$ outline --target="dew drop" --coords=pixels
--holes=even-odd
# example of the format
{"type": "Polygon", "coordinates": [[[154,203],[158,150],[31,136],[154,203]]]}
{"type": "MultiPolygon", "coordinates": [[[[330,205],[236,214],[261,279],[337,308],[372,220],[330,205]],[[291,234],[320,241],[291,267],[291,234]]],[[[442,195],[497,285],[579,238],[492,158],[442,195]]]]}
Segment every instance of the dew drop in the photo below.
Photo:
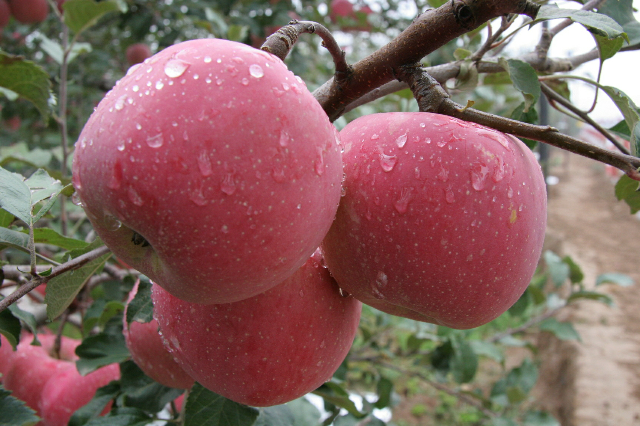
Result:
{"type": "Polygon", "coordinates": [[[421,172],[419,168],[420,167],[416,167],[414,171],[415,178],[418,179],[421,177],[421,172]]]}
{"type": "Polygon", "coordinates": [[[164,83],[161,81],[157,81],[159,82],[156,82],[155,88],[158,90],[162,89],[164,87],[164,83]]]}
{"type": "Polygon", "coordinates": [[[383,288],[387,286],[388,282],[388,277],[384,272],[380,271],[379,271],[377,275],[375,283],[378,288],[383,288]]]}
{"type": "Polygon", "coordinates": [[[211,175],[212,171],[212,167],[210,159],[206,151],[201,151],[197,158],[197,160],[198,166],[201,174],[206,177],[207,176],[211,175]]]}
{"type": "Polygon", "coordinates": [[[509,186],[507,190],[507,196],[508,198],[512,198],[514,194],[513,195],[513,190],[511,186],[509,186]]]}
{"type": "Polygon", "coordinates": [[[171,59],[165,64],[164,71],[167,76],[171,78],[176,78],[182,76],[188,68],[189,68],[190,64],[186,62],[179,59],[171,59]]]}
{"type": "Polygon", "coordinates": [[[377,134],[373,134],[370,139],[373,140],[377,140],[381,137],[377,134]]]}
{"type": "Polygon", "coordinates": [[[226,225],[222,225],[221,229],[220,230],[221,232],[226,234],[227,233],[229,232],[228,226],[226,225]]]}
{"type": "Polygon", "coordinates": [[[394,206],[397,211],[401,214],[406,213],[410,200],[411,202],[413,188],[409,187],[404,187],[406,188],[402,188],[401,193],[399,199],[394,202],[394,206]]]}
{"type": "Polygon", "coordinates": [[[124,95],[117,99],[117,100],[115,103],[114,108],[119,111],[123,109],[125,105],[125,101],[126,95],[124,95]]]}
{"type": "Polygon", "coordinates": [[[449,171],[445,169],[441,164],[440,166],[440,171],[437,176],[438,179],[443,182],[447,182],[449,174],[449,171]]]}
{"type": "Polygon", "coordinates": [[[381,152],[380,155],[380,164],[382,168],[385,172],[389,172],[393,170],[397,162],[397,156],[393,156],[387,155],[381,152]]]}
{"type": "Polygon", "coordinates": [[[128,190],[128,197],[131,202],[135,205],[140,207],[145,203],[138,193],[133,187],[129,187],[128,190]]]}
{"type": "Polygon", "coordinates": [[[228,195],[232,195],[236,190],[236,184],[234,178],[233,173],[227,173],[220,184],[220,187],[221,191],[228,195]]]}
{"type": "Polygon", "coordinates": [[[122,224],[117,218],[112,215],[108,214],[105,214],[103,219],[103,223],[104,223],[106,229],[110,231],[117,231],[120,227],[121,229],[122,224]]]}
{"type": "Polygon", "coordinates": [[[506,173],[505,165],[503,160],[501,157],[497,156],[498,164],[495,166],[494,171],[492,178],[495,183],[499,182],[505,177],[506,173]]]}
{"type": "Polygon", "coordinates": [[[255,78],[260,78],[264,76],[264,71],[261,66],[256,64],[252,64],[249,68],[250,75],[255,78]]]}
{"type": "Polygon", "coordinates": [[[317,157],[315,163],[315,171],[318,176],[322,176],[324,172],[325,168],[325,166],[323,152],[322,148],[318,147],[316,149],[317,153],[317,157]]]}
{"type": "Polygon", "coordinates": [[[161,147],[162,146],[164,142],[164,138],[162,133],[157,134],[157,135],[150,137],[147,138],[146,142],[149,147],[154,148],[156,149],[161,147]]]}
{"type": "Polygon", "coordinates": [[[135,126],[137,130],[141,130],[142,128],[142,126],[138,123],[137,122],[135,126]]]}
{"type": "Polygon", "coordinates": [[[470,172],[471,175],[472,187],[477,191],[484,189],[486,182],[487,177],[489,173],[489,169],[486,165],[482,164],[475,164],[470,172]]]}
{"type": "Polygon", "coordinates": [[[134,92],[138,92],[139,91],[139,87],[138,85],[134,85],[132,88],[133,93],[134,92]]]}
{"type": "Polygon", "coordinates": [[[206,63],[210,63],[212,60],[213,59],[209,56],[205,56],[204,58],[204,62],[206,63]]]}
{"type": "Polygon", "coordinates": [[[198,189],[191,193],[189,197],[192,202],[198,206],[204,206],[208,203],[203,193],[202,187],[198,188],[198,189]]]}
{"type": "Polygon", "coordinates": [[[447,203],[451,204],[455,202],[455,197],[453,192],[450,187],[445,190],[445,199],[447,203]]]}
{"type": "Polygon", "coordinates": [[[84,203],[82,201],[78,192],[74,192],[71,198],[72,203],[77,206],[82,207],[84,206],[84,203]]]}
{"type": "Polygon", "coordinates": [[[404,134],[400,136],[396,139],[396,143],[399,148],[403,148],[405,145],[407,141],[407,133],[404,134]]]}
{"type": "Polygon", "coordinates": [[[120,188],[122,179],[122,167],[120,163],[121,162],[116,162],[113,167],[112,172],[111,178],[107,186],[111,189],[116,190],[120,188]]]}
{"type": "Polygon", "coordinates": [[[118,142],[117,146],[117,150],[123,152],[125,148],[125,142],[126,141],[122,140],[118,142]]]}
{"type": "Polygon", "coordinates": [[[247,86],[249,84],[249,80],[247,78],[243,78],[241,81],[242,85],[247,86]]]}
{"type": "Polygon", "coordinates": [[[290,139],[291,139],[289,134],[284,130],[282,130],[280,134],[279,143],[280,147],[284,147],[288,146],[290,139]]]}

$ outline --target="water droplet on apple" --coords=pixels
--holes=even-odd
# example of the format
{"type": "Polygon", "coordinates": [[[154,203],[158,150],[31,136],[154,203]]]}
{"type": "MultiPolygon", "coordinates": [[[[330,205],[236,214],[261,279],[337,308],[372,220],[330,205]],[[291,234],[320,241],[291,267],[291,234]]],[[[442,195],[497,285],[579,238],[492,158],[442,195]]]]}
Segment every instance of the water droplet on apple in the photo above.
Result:
{"type": "Polygon", "coordinates": [[[470,172],[471,175],[472,187],[477,191],[484,189],[489,171],[489,168],[484,164],[477,163],[473,165],[473,166],[470,172]]]}
{"type": "Polygon", "coordinates": [[[403,148],[405,145],[407,141],[407,133],[405,133],[397,138],[396,141],[398,148],[403,148]]]}
{"type": "Polygon", "coordinates": [[[122,225],[122,223],[112,215],[108,214],[105,214],[103,218],[103,222],[105,226],[106,229],[110,231],[117,231],[122,225]]]}
{"type": "Polygon", "coordinates": [[[229,65],[226,67],[226,71],[232,76],[236,76],[238,74],[238,70],[235,66],[231,65],[229,65]]]}
{"type": "Polygon", "coordinates": [[[495,183],[499,182],[504,178],[506,174],[506,170],[504,162],[502,158],[498,156],[497,155],[498,164],[495,166],[494,171],[492,178],[495,183]]]}
{"type": "Polygon", "coordinates": [[[414,171],[415,178],[418,179],[421,177],[421,173],[419,167],[416,167],[414,171]]]}
{"type": "Polygon", "coordinates": [[[198,188],[198,189],[191,193],[189,197],[192,202],[198,206],[204,206],[208,204],[208,202],[204,196],[203,192],[202,187],[198,188]]]}
{"type": "Polygon", "coordinates": [[[164,141],[163,135],[164,134],[160,133],[156,135],[151,137],[148,137],[146,141],[148,146],[155,149],[159,148],[163,145],[164,141]]]}
{"type": "Polygon", "coordinates": [[[82,207],[84,207],[84,203],[82,201],[78,192],[74,192],[71,198],[72,203],[75,205],[82,207]]]}
{"type": "Polygon", "coordinates": [[[176,78],[182,76],[188,68],[189,68],[190,64],[186,62],[179,59],[171,59],[165,64],[164,71],[167,76],[171,78],[176,78]]]}
{"type": "Polygon", "coordinates": [[[443,182],[447,182],[449,174],[449,171],[445,169],[441,164],[440,166],[440,171],[437,176],[438,179],[443,182]]]}
{"type": "Polygon", "coordinates": [[[279,164],[277,164],[273,167],[271,175],[274,180],[278,183],[281,183],[285,181],[285,173],[284,168],[279,164]]]}
{"type": "Polygon", "coordinates": [[[247,78],[243,78],[241,81],[241,83],[245,86],[247,86],[249,84],[249,80],[247,78]]]}
{"type": "Polygon", "coordinates": [[[229,232],[228,226],[227,225],[223,225],[220,230],[221,230],[221,232],[226,234],[227,233],[229,232]]]}
{"type": "Polygon", "coordinates": [[[437,142],[437,146],[441,148],[447,145],[448,141],[444,138],[441,138],[441,140],[437,142]]]}
{"type": "Polygon", "coordinates": [[[133,187],[129,187],[128,190],[128,197],[131,202],[135,205],[138,206],[142,206],[144,203],[143,199],[142,199],[138,193],[133,187]]]}
{"type": "Polygon", "coordinates": [[[118,142],[117,146],[117,150],[120,151],[124,151],[125,147],[125,142],[126,141],[122,140],[118,142]]]}
{"type": "Polygon", "coordinates": [[[290,89],[290,85],[288,83],[284,82],[283,81],[282,86],[283,90],[285,91],[289,91],[290,89]]]}
{"type": "Polygon", "coordinates": [[[132,88],[133,93],[134,92],[138,92],[139,91],[139,87],[138,85],[134,85],[132,88]]]}
{"type": "Polygon", "coordinates": [[[383,288],[387,286],[388,282],[388,277],[384,272],[380,271],[379,271],[376,278],[376,286],[379,288],[383,288]]]}
{"type": "Polygon", "coordinates": [[[382,152],[380,152],[380,164],[382,168],[385,172],[389,172],[393,170],[397,162],[397,156],[395,156],[387,155],[382,152]]]}
{"type": "Polygon", "coordinates": [[[406,213],[410,200],[411,202],[413,187],[406,187],[401,189],[401,193],[399,199],[394,202],[394,206],[397,211],[401,214],[406,213]]]}
{"type": "Polygon", "coordinates": [[[211,175],[212,171],[212,167],[210,159],[206,151],[201,151],[197,158],[197,161],[200,172],[204,177],[211,175]]]}
{"type": "Polygon", "coordinates": [[[135,126],[137,130],[141,130],[142,128],[141,124],[137,123],[136,122],[135,126]]]}
{"type": "Polygon", "coordinates": [[[455,202],[455,196],[451,188],[447,188],[445,191],[445,199],[447,203],[451,204],[455,202]]]}
{"type": "Polygon", "coordinates": [[[304,297],[304,293],[303,289],[300,289],[299,294],[300,297],[304,297]]]}
{"type": "Polygon", "coordinates": [[[513,190],[511,186],[509,186],[507,190],[507,196],[508,198],[512,198],[514,194],[513,195],[513,190]]]}
{"type": "Polygon", "coordinates": [[[161,81],[157,81],[159,82],[156,82],[155,88],[158,90],[162,89],[164,87],[164,83],[161,81]]]}
{"type": "Polygon", "coordinates": [[[291,139],[289,134],[285,131],[287,130],[281,130],[280,136],[279,139],[279,145],[282,147],[286,147],[291,139]]]}
{"type": "Polygon", "coordinates": [[[249,68],[250,75],[255,78],[260,78],[264,76],[264,71],[261,66],[256,64],[252,64],[249,68]]]}
{"type": "Polygon", "coordinates": [[[227,173],[220,184],[220,187],[221,191],[228,195],[232,195],[236,190],[236,185],[233,173],[227,173]]]}
{"type": "Polygon", "coordinates": [[[380,136],[377,134],[373,134],[370,139],[373,140],[378,140],[380,136]]]}
{"type": "Polygon", "coordinates": [[[114,106],[116,110],[120,111],[121,110],[124,108],[126,99],[126,95],[124,95],[119,98],[116,101],[114,106]]]}
{"type": "Polygon", "coordinates": [[[315,163],[315,171],[318,176],[322,176],[324,172],[325,166],[323,154],[323,151],[321,147],[317,147],[316,149],[317,153],[317,157],[315,163]]]}

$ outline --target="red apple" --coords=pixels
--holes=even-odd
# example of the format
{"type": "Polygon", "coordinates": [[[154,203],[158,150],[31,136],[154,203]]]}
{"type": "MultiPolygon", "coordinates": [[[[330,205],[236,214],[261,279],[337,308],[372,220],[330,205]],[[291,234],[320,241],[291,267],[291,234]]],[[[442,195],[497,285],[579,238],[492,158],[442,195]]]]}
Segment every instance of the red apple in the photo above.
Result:
{"type": "Polygon", "coordinates": [[[148,45],[144,43],[136,43],[131,45],[127,48],[125,53],[127,61],[130,65],[134,65],[142,62],[146,59],[151,56],[151,51],[148,45]]]}
{"type": "MultiPolygon", "coordinates": [[[[69,362],[72,358],[68,361],[52,358],[48,350],[52,350],[55,336],[39,335],[38,338],[43,346],[34,346],[30,344],[32,337],[28,335],[22,338],[10,362],[8,370],[4,378],[4,385],[7,390],[13,391],[13,396],[23,401],[40,415],[41,411],[39,407],[42,391],[49,379],[68,365],[74,365],[69,362]]],[[[75,356],[76,341],[63,337],[60,352],[61,356],[71,355],[75,356]]]]}
{"type": "Polygon", "coordinates": [[[154,284],[152,291],[155,317],[158,321],[165,343],[185,370],[198,382],[212,391],[239,403],[255,406],[271,406],[293,400],[313,390],[331,378],[347,354],[356,333],[362,305],[352,297],[343,297],[328,271],[316,258],[310,258],[307,263],[292,276],[279,285],[255,297],[230,304],[202,305],[181,301],[154,284]]]}
{"type": "Polygon", "coordinates": [[[348,0],[332,0],[330,4],[330,17],[333,22],[337,21],[338,17],[349,18],[354,18],[354,5],[348,0]]]}
{"type": "MultiPolygon", "coordinates": [[[[110,382],[119,379],[120,373],[118,364],[109,364],[82,377],[77,370],[75,364],[66,362],[64,368],[58,371],[51,377],[42,390],[40,405],[41,416],[46,426],[66,426],[74,412],[89,402],[93,397],[98,388],[106,385],[110,382]]],[[[109,405],[102,414],[108,413],[109,405]]]]}
{"type": "Polygon", "coordinates": [[[204,39],[184,42],[167,48],[132,69],[100,103],[80,135],[74,155],[73,182],[96,232],[116,256],[183,300],[205,304],[234,302],[265,292],[293,274],[317,248],[333,220],[340,196],[342,173],[341,157],[334,126],[303,83],[277,57],[243,44],[219,39],[204,39]]]}
{"type": "Polygon", "coordinates": [[[10,366],[11,361],[13,357],[14,353],[13,349],[11,345],[4,335],[0,335],[0,383],[2,383],[3,379],[7,372],[10,366]]]}
{"type": "MultiPolygon", "coordinates": [[[[158,330],[158,322],[154,319],[147,323],[141,323],[134,321],[127,327],[126,320],[126,311],[125,309],[124,324],[124,335],[126,344],[134,361],[142,370],[147,375],[163,385],[174,388],[185,389],[189,389],[193,385],[194,381],[180,366],[164,346],[158,330]]],[[[129,302],[136,294],[138,289],[139,281],[137,281],[129,297],[129,302]]]]}
{"type": "Polygon", "coordinates": [[[9,6],[9,5],[6,0],[0,0],[0,30],[8,24],[10,19],[11,13],[9,6]]]}
{"type": "Polygon", "coordinates": [[[533,274],[541,252],[546,222],[546,190],[541,170],[532,153],[521,141],[488,128],[440,115],[425,113],[387,113],[368,115],[355,120],[344,128],[340,135],[344,145],[345,191],[335,221],[323,243],[327,265],[340,286],[361,301],[387,313],[461,329],[476,327],[497,317],[512,305],[525,290],[533,274]]]}
{"type": "Polygon", "coordinates": [[[43,22],[47,18],[49,11],[49,7],[48,0],[10,0],[9,3],[12,14],[17,21],[24,24],[30,24],[43,22]]]}

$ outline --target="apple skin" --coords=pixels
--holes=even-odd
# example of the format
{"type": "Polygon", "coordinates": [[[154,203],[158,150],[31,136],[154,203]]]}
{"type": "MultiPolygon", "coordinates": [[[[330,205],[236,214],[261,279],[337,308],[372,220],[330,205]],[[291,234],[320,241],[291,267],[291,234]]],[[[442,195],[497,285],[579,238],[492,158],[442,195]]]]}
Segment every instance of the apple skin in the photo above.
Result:
{"type": "Polygon", "coordinates": [[[297,398],[315,389],[331,378],[346,356],[353,342],[361,312],[361,303],[351,297],[342,297],[337,285],[319,259],[313,257],[292,276],[279,285],[255,297],[230,304],[206,305],[193,304],[179,300],[155,284],[151,290],[155,316],[159,324],[165,344],[185,370],[198,382],[212,391],[239,403],[258,407],[282,404],[297,398]]]}
{"type": "Polygon", "coordinates": [[[125,54],[127,61],[130,65],[134,65],[142,62],[151,56],[151,51],[148,45],[144,43],[136,43],[131,45],[126,49],[125,54]]]}
{"type": "MultiPolygon", "coordinates": [[[[42,390],[39,407],[45,426],[66,426],[74,412],[88,403],[93,397],[98,388],[106,385],[110,382],[120,378],[120,372],[118,364],[111,364],[100,368],[82,377],[77,370],[75,364],[66,362],[64,368],[58,371],[51,377],[42,390]]],[[[110,408],[110,403],[105,409],[102,414],[106,414],[110,408]]]]}
{"type": "Polygon", "coordinates": [[[12,14],[17,21],[24,24],[31,24],[43,22],[47,17],[49,13],[49,5],[47,0],[10,0],[9,4],[12,14]]]}
{"type": "Polygon", "coordinates": [[[317,248],[331,224],[340,199],[342,168],[337,132],[316,100],[296,76],[277,57],[242,44],[216,38],[184,42],[167,48],[133,68],[100,103],[83,130],[76,145],[73,166],[73,184],[97,233],[118,258],[139,270],[175,296],[187,301],[207,304],[239,301],[267,290],[293,274],[317,248]],[[134,231],[150,244],[133,244],[134,231]]]}
{"type": "MultiPolygon", "coordinates": [[[[181,389],[188,389],[192,387],[194,379],[190,377],[174,359],[170,352],[165,348],[158,330],[158,322],[154,319],[147,323],[141,323],[134,321],[127,328],[126,319],[126,312],[127,306],[123,319],[124,335],[126,344],[134,361],[142,370],[147,375],[164,386],[181,389]]],[[[134,286],[129,296],[129,301],[131,301],[138,291],[139,280],[134,286]]]]}
{"type": "Polygon", "coordinates": [[[8,24],[10,19],[11,13],[7,0],[0,0],[0,30],[8,24]]]}
{"type": "Polygon", "coordinates": [[[13,348],[9,342],[4,336],[0,334],[0,383],[2,383],[4,377],[8,371],[14,354],[13,348]]]}
{"type": "Polygon", "coordinates": [[[487,128],[445,116],[427,113],[387,113],[367,115],[348,124],[340,133],[345,150],[343,156],[346,178],[343,185],[346,190],[333,225],[322,244],[327,266],[340,286],[364,303],[391,314],[459,329],[473,328],[492,320],[509,308],[525,290],[535,270],[541,252],[546,226],[546,189],[541,170],[532,152],[519,140],[487,128]]]}
{"type": "Polygon", "coordinates": [[[352,17],[355,15],[354,10],[354,5],[348,0],[332,0],[330,3],[330,18],[334,23],[340,17],[352,17]]]}

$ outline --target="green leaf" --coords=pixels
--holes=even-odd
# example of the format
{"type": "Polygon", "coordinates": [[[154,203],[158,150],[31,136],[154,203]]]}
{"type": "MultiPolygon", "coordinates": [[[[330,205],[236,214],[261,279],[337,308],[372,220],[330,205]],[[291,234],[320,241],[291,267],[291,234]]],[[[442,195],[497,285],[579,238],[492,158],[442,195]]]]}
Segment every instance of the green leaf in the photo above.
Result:
{"type": "Polygon", "coordinates": [[[259,413],[258,409],[239,404],[212,392],[196,382],[193,387],[186,401],[184,412],[184,426],[207,426],[211,425],[222,426],[252,426],[257,418],[259,413]]]}
{"type": "Polygon", "coordinates": [[[24,402],[13,397],[10,392],[6,390],[0,384],[0,425],[5,426],[32,426],[39,422],[39,418],[33,410],[26,406],[24,402]]]}
{"type": "MultiPolygon", "coordinates": [[[[106,254],[89,262],[83,266],[70,272],[58,276],[52,279],[48,282],[45,302],[47,305],[47,315],[51,321],[63,313],[73,301],[81,289],[92,276],[102,269],[102,268],[111,255],[111,253],[106,254]]],[[[102,244],[101,240],[83,249],[88,251],[96,245],[102,244]]]]}
{"type": "Polygon", "coordinates": [[[561,340],[574,340],[581,341],[580,334],[576,331],[571,322],[560,322],[554,318],[549,318],[545,320],[540,324],[540,330],[548,331],[552,333],[561,340]]]}
{"type": "Polygon", "coordinates": [[[615,55],[622,47],[624,42],[622,38],[609,39],[598,35],[594,35],[599,50],[599,54],[601,67],[605,60],[609,59],[615,55]]]}
{"type": "Polygon", "coordinates": [[[131,407],[114,408],[107,416],[94,418],[89,421],[85,426],[144,426],[153,422],[153,418],[145,413],[144,411],[131,407]]]}
{"type": "Polygon", "coordinates": [[[91,0],[67,0],[63,6],[65,23],[76,35],[84,31],[94,25],[105,15],[111,12],[120,12],[125,13],[127,10],[126,5],[122,2],[114,0],[109,0],[98,2],[91,0]]]}
{"type": "MultiPolygon", "coordinates": [[[[24,142],[19,142],[9,146],[0,148],[0,166],[3,166],[11,162],[20,162],[35,168],[47,168],[53,157],[52,151],[37,148],[30,150],[28,145],[24,142]]],[[[56,172],[50,172],[51,174],[56,172]]]]}
{"type": "Polygon", "coordinates": [[[568,303],[577,300],[581,299],[585,299],[597,301],[605,304],[612,307],[614,303],[612,298],[606,294],[590,291],[578,291],[571,294],[567,300],[568,303]]]}
{"type": "Polygon", "coordinates": [[[502,417],[498,417],[500,418],[494,418],[491,424],[491,426],[518,426],[518,423],[511,419],[502,417]]]}
{"type": "Polygon", "coordinates": [[[625,274],[619,273],[606,273],[598,276],[596,280],[596,286],[604,284],[615,284],[623,287],[627,287],[631,286],[635,284],[635,282],[633,278],[625,274]]]}
{"type": "Polygon", "coordinates": [[[101,367],[114,363],[118,363],[126,361],[131,356],[126,346],[124,338],[122,334],[104,332],[99,334],[85,338],[82,343],[76,349],[76,354],[81,358],[75,362],[80,374],[85,375],[101,367]]]}
{"type": "Polygon", "coordinates": [[[451,360],[450,367],[454,380],[458,383],[467,383],[473,380],[477,371],[478,365],[478,359],[473,349],[466,340],[459,338],[452,339],[452,343],[454,350],[454,355],[451,360]]]}
{"type": "Polygon", "coordinates": [[[378,409],[382,409],[391,405],[391,398],[394,386],[392,381],[382,376],[378,381],[376,388],[376,392],[378,395],[378,400],[374,403],[374,407],[378,409]]]}
{"type": "Polygon", "coordinates": [[[536,72],[532,66],[526,62],[516,59],[508,59],[500,58],[499,63],[509,74],[515,88],[523,94],[525,99],[525,105],[524,112],[527,112],[531,106],[537,102],[541,93],[541,86],[536,72]]]}
{"type": "MultiPolygon", "coordinates": [[[[53,59],[60,65],[64,62],[64,52],[60,44],[50,39],[41,33],[37,33],[36,38],[40,43],[40,47],[53,59]]],[[[91,52],[93,47],[88,43],[73,43],[70,51],[67,56],[67,63],[70,63],[81,54],[91,52]]]]}
{"type": "Polygon", "coordinates": [[[169,403],[185,392],[181,389],[175,389],[164,386],[156,382],[145,374],[133,361],[125,361],[120,364],[121,376],[121,389],[125,394],[124,398],[127,406],[138,408],[150,414],[154,414],[160,411],[169,403]]]}
{"type": "Polygon", "coordinates": [[[253,426],[295,426],[295,420],[292,411],[288,405],[280,405],[259,409],[260,413],[253,426]]]}
{"type": "Polygon", "coordinates": [[[19,319],[15,317],[9,309],[0,312],[0,334],[4,335],[7,340],[14,350],[20,340],[21,326],[19,319]]]}
{"type": "Polygon", "coordinates": [[[571,271],[570,266],[566,263],[558,256],[554,253],[550,251],[546,251],[544,254],[544,258],[546,263],[552,280],[556,287],[559,287],[566,282],[566,281],[570,276],[571,271]]]}
{"type": "Polygon", "coordinates": [[[97,418],[103,411],[109,402],[117,397],[120,393],[120,384],[116,382],[113,382],[98,389],[89,403],[77,410],[71,417],[67,426],[83,426],[92,419],[97,418]]]}
{"type": "Polygon", "coordinates": [[[640,115],[638,112],[638,108],[632,100],[623,92],[615,87],[607,86],[598,86],[611,98],[621,112],[630,131],[630,142],[632,155],[637,156],[640,154],[639,148],[640,142],[640,115]]]}
{"type": "Polygon", "coordinates": [[[638,47],[640,44],[640,23],[634,18],[633,0],[619,0],[615,1],[607,1],[599,7],[598,12],[614,19],[617,23],[621,25],[623,29],[627,34],[629,45],[633,47],[638,47]]]}
{"type": "Polygon", "coordinates": [[[463,60],[470,56],[471,56],[472,52],[470,50],[462,48],[457,48],[453,53],[454,58],[457,60],[463,60]]]}
{"type": "Polygon", "coordinates": [[[543,411],[530,411],[525,414],[524,420],[524,426],[560,426],[560,424],[550,413],[543,411]]]}
{"type": "Polygon", "coordinates": [[[34,239],[36,243],[48,244],[56,246],[66,250],[82,249],[88,247],[90,243],[76,239],[63,236],[51,228],[34,228],[34,239]]]}
{"type": "Polygon", "coordinates": [[[249,27],[240,25],[232,25],[228,28],[227,37],[228,40],[237,41],[241,41],[245,39],[249,33],[249,27]]]}
{"type": "Polygon", "coordinates": [[[21,250],[29,253],[28,245],[29,243],[29,237],[25,233],[5,228],[0,228],[0,246],[10,246],[21,250]]]}
{"type": "Polygon", "coordinates": [[[351,400],[347,391],[343,389],[340,385],[332,381],[328,381],[319,388],[311,392],[314,394],[322,397],[325,401],[337,406],[346,410],[351,414],[358,418],[362,418],[366,416],[366,413],[360,412],[351,400]]]}
{"type": "Polygon", "coordinates": [[[12,214],[19,219],[28,224],[31,224],[31,193],[29,187],[22,176],[16,173],[12,173],[1,167],[0,168],[0,200],[0,207],[12,214]]]}
{"type": "Polygon", "coordinates": [[[302,397],[288,403],[287,403],[294,417],[294,426],[320,426],[321,414],[317,407],[316,407],[305,398],[302,397]]]}
{"type": "Polygon", "coordinates": [[[127,304],[126,320],[128,326],[133,320],[141,323],[149,323],[153,318],[153,305],[151,299],[151,289],[152,285],[148,278],[144,276],[140,276],[140,283],[139,281],[137,292],[133,299],[127,304]]]}
{"type": "Polygon", "coordinates": [[[517,403],[523,401],[529,393],[535,384],[538,378],[538,369],[529,359],[525,359],[521,365],[512,369],[506,376],[495,383],[491,391],[491,398],[497,403],[504,405],[507,403],[517,403]]]}
{"type": "Polygon", "coordinates": [[[570,256],[566,256],[561,260],[569,266],[569,272],[570,270],[569,277],[570,281],[574,284],[583,282],[584,275],[580,266],[576,264],[570,256]]]}
{"type": "Polygon", "coordinates": [[[522,316],[526,312],[527,308],[531,305],[532,301],[532,297],[529,288],[527,288],[520,297],[508,310],[509,314],[515,317],[522,316]]]}
{"type": "Polygon", "coordinates": [[[535,20],[531,23],[534,24],[545,20],[556,19],[561,19],[568,18],[583,25],[593,33],[606,38],[612,39],[618,37],[626,37],[623,27],[610,17],[602,14],[588,11],[571,9],[563,9],[559,8],[555,5],[543,5],[540,9],[535,20]]]}
{"type": "Polygon", "coordinates": [[[615,186],[615,194],[618,200],[624,200],[630,208],[630,213],[634,214],[640,211],[640,192],[638,191],[640,183],[637,181],[632,179],[626,175],[622,175],[615,186]]]}
{"type": "Polygon", "coordinates": [[[490,342],[483,341],[479,340],[473,340],[469,342],[469,343],[476,354],[479,355],[486,356],[500,363],[504,361],[504,355],[501,349],[496,345],[490,342]]]}
{"type": "Polygon", "coordinates": [[[14,215],[10,214],[10,213],[3,209],[0,209],[0,227],[5,227],[5,228],[11,225],[11,224],[15,219],[14,215]]]}
{"type": "Polygon", "coordinates": [[[21,309],[15,304],[8,307],[14,317],[15,317],[22,321],[31,332],[33,336],[33,342],[39,345],[40,344],[37,338],[37,327],[38,329],[37,321],[34,315],[30,312],[25,311],[21,309]]]}
{"type": "Polygon", "coordinates": [[[0,87],[8,89],[16,93],[21,97],[33,103],[42,116],[45,122],[48,120],[50,109],[49,101],[51,97],[51,84],[48,73],[42,68],[33,62],[25,60],[23,57],[10,55],[0,51],[0,87]]]}

